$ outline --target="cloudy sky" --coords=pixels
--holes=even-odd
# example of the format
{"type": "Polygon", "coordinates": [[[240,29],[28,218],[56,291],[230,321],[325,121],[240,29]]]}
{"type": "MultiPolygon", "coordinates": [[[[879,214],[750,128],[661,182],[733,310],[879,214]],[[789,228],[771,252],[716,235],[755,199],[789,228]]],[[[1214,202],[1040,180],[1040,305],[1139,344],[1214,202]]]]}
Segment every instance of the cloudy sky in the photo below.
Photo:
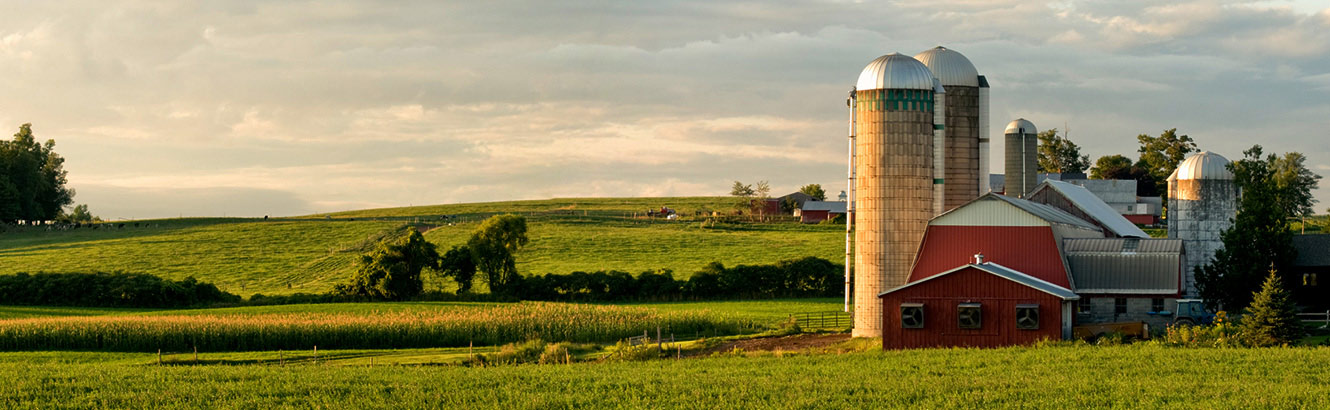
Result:
{"type": "MultiPolygon", "coordinates": [[[[725,195],[732,181],[769,180],[779,194],[813,182],[839,192],[844,177],[845,96],[865,64],[886,52],[912,54],[941,44],[966,54],[992,84],[992,131],[998,134],[1010,119],[1025,117],[1041,128],[1064,128],[1092,159],[1109,154],[1135,155],[1137,135],[1176,127],[1207,149],[1234,159],[1256,142],[1275,152],[1303,151],[1313,171],[1330,176],[1330,6],[1322,1],[1074,1],[1041,3],[1013,0],[761,2],[673,1],[294,2],[0,1],[0,128],[15,130],[30,121],[39,139],[55,138],[79,202],[108,218],[208,215],[294,215],[358,208],[555,197],[725,195]]],[[[1317,192],[1320,212],[1330,205],[1330,180],[1317,192]]],[[[994,155],[992,170],[1002,170],[1001,155],[994,155]]]]}

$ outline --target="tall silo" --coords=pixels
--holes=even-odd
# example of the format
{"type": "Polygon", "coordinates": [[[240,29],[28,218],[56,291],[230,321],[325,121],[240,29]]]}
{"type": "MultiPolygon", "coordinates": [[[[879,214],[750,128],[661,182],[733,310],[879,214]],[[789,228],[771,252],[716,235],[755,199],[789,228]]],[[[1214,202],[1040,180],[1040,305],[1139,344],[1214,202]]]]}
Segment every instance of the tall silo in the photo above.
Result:
{"type": "Polygon", "coordinates": [[[853,333],[854,337],[881,337],[882,313],[876,296],[883,291],[905,283],[928,221],[934,214],[934,184],[943,182],[934,178],[935,81],[928,67],[909,56],[893,53],[874,59],[859,76],[851,105],[854,117],[855,183],[855,267],[854,276],[855,324],[853,333]]]}
{"type": "Polygon", "coordinates": [[[1038,141],[1037,130],[1034,124],[1022,118],[1010,122],[1004,131],[1005,141],[1005,160],[1004,191],[1007,196],[1018,197],[1023,197],[1035,188],[1037,181],[1038,141]]]}
{"type": "Polygon", "coordinates": [[[1187,260],[1184,275],[1186,297],[1194,297],[1198,295],[1195,282],[1195,268],[1209,263],[1215,252],[1223,246],[1221,238],[1222,232],[1230,227],[1237,212],[1238,192],[1233,175],[1227,168],[1229,161],[1219,154],[1203,151],[1184,159],[1168,179],[1168,200],[1167,221],[1169,238],[1182,239],[1187,260]]]}
{"type": "Polygon", "coordinates": [[[940,81],[946,93],[945,102],[937,102],[946,109],[940,111],[945,120],[938,123],[945,131],[945,145],[934,149],[942,150],[945,159],[945,172],[943,176],[945,188],[943,211],[953,209],[988,191],[987,81],[979,75],[973,64],[962,53],[939,46],[918,54],[915,58],[927,66],[935,77],[940,81]]]}

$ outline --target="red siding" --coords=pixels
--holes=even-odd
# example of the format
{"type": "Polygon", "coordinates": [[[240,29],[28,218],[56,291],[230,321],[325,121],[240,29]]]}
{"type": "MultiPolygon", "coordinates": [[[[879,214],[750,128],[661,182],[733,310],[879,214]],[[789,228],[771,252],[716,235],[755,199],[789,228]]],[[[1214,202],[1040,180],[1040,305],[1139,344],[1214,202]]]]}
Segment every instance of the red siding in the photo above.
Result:
{"type": "Polygon", "coordinates": [[[1123,215],[1127,220],[1135,224],[1146,225],[1153,225],[1157,223],[1155,215],[1143,214],[1137,215],[1123,215]]]}
{"type": "Polygon", "coordinates": [[[813,211],[805,210],[801,212],[801,222],[806,223],[813,223],[820,222],[824,220],[828,219],[829,211],[813,211]]]}
{"type": "Polygon", "coordinates": [[[1051,229],[1047,227],[952,226],[928,226],[924,241],[909,279],[912,282],[941,273],[972,262],[974,253],[985,254],[985,261],[992,262],[1069,289],[1071,288],[1066,269],[1051,229]]]}
{"type": "Polygon", "coordinates": [[[1062,300],[1055,296],[971,267],[882,296],[883,310],[883,349],[962,346],[977,347],[992,347],[1027,344],[1044,339],[1061,340],[1062,300]],[[982,311],[982,327],[978,329],[959,329],[957,315],[957,305],[965,302],[980,302],[982,311]],[[925,326],[921,329],[902,329],[900,321],[900,303],[924,303],[925,326]],[[1015,310],[1017,304],[1038,304],[1040,308],[1040,324],[1037,330],[1016,329],[1015,310]]]}

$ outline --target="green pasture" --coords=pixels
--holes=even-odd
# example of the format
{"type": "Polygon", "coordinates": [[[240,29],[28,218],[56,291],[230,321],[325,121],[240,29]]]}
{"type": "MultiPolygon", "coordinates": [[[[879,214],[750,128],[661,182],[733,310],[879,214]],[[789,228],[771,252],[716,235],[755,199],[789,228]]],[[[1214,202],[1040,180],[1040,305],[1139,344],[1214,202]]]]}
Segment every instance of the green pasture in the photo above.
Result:
{"type": "MultiPolygon", "coordinates": [[[[729,197],[695,198],[613,198],[522,201],[381,209],[268,220],[248,218],[192,218],[127,222],[123,228],[50,231],[40,228],[19,228],[0,233],[0,274],[31,272],[125,271],[178,279],[191,276],[242,296],[258,294],[322,293],[351,276],[354,259],[381,238],[399,233],[407,223],[425,225],[427,238],[444,249],[464,243],[480,220],[494,213],[517,212],[528,217],[531,243],[517,255],[519,271],[524,274],[567,273],[575,271],[619,270],[636,274],[646,270],[669,269],[681,280],[714,260],[730,266],[738,264],[765,264],[813,255],[838,262],[843,256],[843,225],[804,225],[791,222],[741,223],[709,223],[703,218],[690,216],[677,220],[631,216],[667,205],[688,216],[709,209],[728,209],[729,197]]],[[[427,289],[453,289],[451,283],[427,276],[427,289]]]]}
{"type": "MultiPolygon", "coordinates": [[[[256,365],[240,360],[224,365],[156,365],[156,354],[0,354],[0,408],[122,408],[149,405],[166,408],[838,408],[1330,408],[1330,348],[1188,349],[1132,344],[1127,346],[1067,346],[988,349],[944,349],[803,355],[730,356],[678,360],[485,367],[374,365],[337,366],[303,360],[283,366],[269,363],[256,365]]],[[[459,354],[453,350],[436,352],[440,355],[459,354]]],[[[340,352],[328,352],[329,358],[340,358],[340,352]]]]}

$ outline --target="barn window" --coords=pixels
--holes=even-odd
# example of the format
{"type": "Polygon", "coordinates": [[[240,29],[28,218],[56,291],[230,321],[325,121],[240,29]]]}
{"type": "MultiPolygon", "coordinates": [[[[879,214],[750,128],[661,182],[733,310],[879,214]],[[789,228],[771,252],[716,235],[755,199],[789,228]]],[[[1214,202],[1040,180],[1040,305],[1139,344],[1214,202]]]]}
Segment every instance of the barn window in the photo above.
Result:
{"type": "Polygon", "coordinates": [[[958,324],[960,329],[977,329],[981,328],[982,320],[982,311],[980,303],[962,303],[958,305],[958,324]]]}
{"type": "Polygon", "coordinates": [[[1078,314],[1091,314],[1092,312],[1090,298],[1084,298],[1078,302],[1076,306],[1078,314]]]}
{"type": "Polygon", "coordinates": [[[1016,306],[1016,328],[1024,330],[1035,330],[1039,329],[1039,304],[1020,304],[1016,306]]]}
{"type": "Polygon", "coordinates": [[[1164,311],[1165,307],[1163,298],[1152,298],[1151,312],[1159,312],[1164,311]]]}
{"type": "Polygon", "coordinates": [[[1127,313],[1127,298],[1115,298],[1114,308],[1115,310],[1115,314],[1123,314],[1127,313]]]}
{"type": "Polygon", "coordinates": [[[903,303],[901,306],[901,324],[902,328],[906,328],[915,329],[924,328],[924,308],[923,304],[917,303],[903,303]]]}

